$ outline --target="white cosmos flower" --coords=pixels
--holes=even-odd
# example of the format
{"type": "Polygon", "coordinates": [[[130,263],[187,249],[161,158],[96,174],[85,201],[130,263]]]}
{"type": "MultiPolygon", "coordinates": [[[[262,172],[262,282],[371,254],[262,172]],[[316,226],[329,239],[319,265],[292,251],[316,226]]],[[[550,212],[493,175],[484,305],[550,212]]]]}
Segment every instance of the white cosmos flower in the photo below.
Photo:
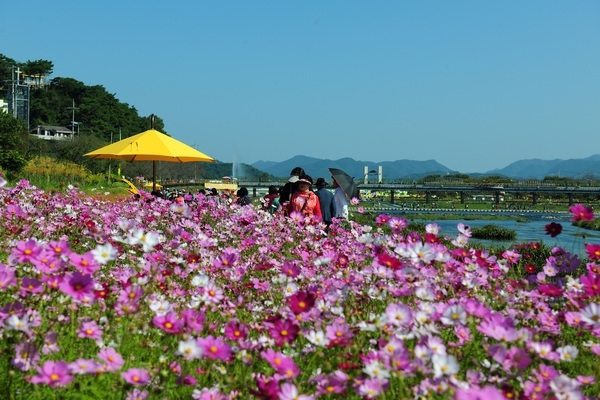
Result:
{"type": "Polygon", "coordinates": [[[107,263],[112,260],[115,260],[117,257],[117,249],[110,243],[106,243],[102,245],[97,245],[95,249],[91,250],[91,254],[93,255],[95,261],[99,264],[103,265],[107,263]]]}
{"type": "Polygon", "coordinates": [[[459,365],[456,359],[453,355],[442,355],[436,354],[432,356],[433,369],[435,377],[438,378],[445,375],[452,376],[459,372],[459,365]]]}
{"type": "Polygon", "coordinates": [[[283,295],[287,297],[291,296],[298,291],[298,286],[296,283],[292,282],[288,282],[283,292],[283,295]]]}
{"type": "Polygon", "coordinates": [[[560,356],[560,360],[563,361],[568,361],[568,362],[572,361],[576,359],[578,355],[578,348],[572,345],[565,345],[567,346],[560,347],[556,349],[560,356]]]}
{"type": "Polygon", "coordinates": [[[584,309],[580,311],[581,321],[585,324],[589,326],[593,329],[600,328],[600,305],[596,303],[589,303],[584,309]]]}
{"type": "Polygon", "coordinates": [[[318,331],[312,330],[314,331],[309,331],[305,336],[305,337],[308,341],[316,346],[323,347],[327,346],[330,342],[323,331],[318,331]]]}
{"type": "Polygon", "coordinates": [[[156,300],[152,302],[151,302],[149,306],[150,309],[158,316],[163,316],[173,309],[173,308],[172,304],[165,300],[156,300]]]}
{"type": "Polygon", "coordinates": [[[454,304],[448,307],[447,307],[442,316],[439,320],[445,325],[449,325],[453,326],[458,325],[463,325],[466,323],[467,315],[462,305],[454,304]]]}
{"type": "Polygon", "coordinates": [[[25,317],[21,319],[15,313],[5,320],[5,324],[11,328],[15,330],[23,331],[27,331],[29,327],[29,325],[25,317]]]}
{"type": "Polygon", "coordinates": [[[372,378],[382,379],[386,379],[390,377],[390,373],[383,364],[377,361],[373,361],[365,366],[362,371],[364,372],[372,378]]]}
{"type": "Polygon", "coordinates": [[[204,274],[195,275],[191,282],[192,285],[196,287],[203,287],[207,285],[210,280],[210,278],[206,275],[204,274]]]}
{"type": "Polygon", "coordinates": [[[178,348],[175,352],[176,355],[181,355],[184,360],[188,361],[201,358],[203,352],[201,347],[197,343],[195,339],[191,338],[187,340],[179,342],[178,348]]]}

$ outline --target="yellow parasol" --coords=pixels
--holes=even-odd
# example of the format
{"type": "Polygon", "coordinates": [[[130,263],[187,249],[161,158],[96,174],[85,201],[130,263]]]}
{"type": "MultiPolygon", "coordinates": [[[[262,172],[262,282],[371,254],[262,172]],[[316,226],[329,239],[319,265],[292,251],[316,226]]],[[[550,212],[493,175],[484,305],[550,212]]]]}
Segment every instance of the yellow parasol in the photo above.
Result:
{"type": "Polygon", "coordinates": [[[117,159],[129,161],[153,161],[153,190],[156,190],[156,161],[179,162],[179,163],[194,162],[215,162],[216,160],[209,156],[167,135],[154,129],[151,129],[124,139],[88,153],[83,156],[94,158],[117,159]]]}

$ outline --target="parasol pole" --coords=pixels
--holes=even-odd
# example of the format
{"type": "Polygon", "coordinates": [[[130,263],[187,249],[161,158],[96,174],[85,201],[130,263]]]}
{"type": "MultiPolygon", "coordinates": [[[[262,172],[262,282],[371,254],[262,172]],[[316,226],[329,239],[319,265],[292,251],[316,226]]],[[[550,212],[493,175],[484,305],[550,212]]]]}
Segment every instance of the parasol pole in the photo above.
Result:
{"type": "MultiPolygon", "coordinates": [[[[153,193],[156,193],[156,162],[157,161],[153,160],[153,193]]],[[[155,130],[155,118],[154,114],[151,114],[151,129],[155,130]]]]}

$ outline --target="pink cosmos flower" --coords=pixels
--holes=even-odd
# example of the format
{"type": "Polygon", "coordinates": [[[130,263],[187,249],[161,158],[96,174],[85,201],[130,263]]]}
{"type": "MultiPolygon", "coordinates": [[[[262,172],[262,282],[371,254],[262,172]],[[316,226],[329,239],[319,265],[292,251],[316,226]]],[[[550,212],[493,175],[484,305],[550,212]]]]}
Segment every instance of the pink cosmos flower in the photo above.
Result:
{"type": "Polygon", "coordinates": [[[300,371],[294,362],[293,359],[271,349],[267,349],[260,354],[277,372],[283,379],[291,379],[299,375],[300,371]]]}
{"type": "Polygon", "coordinates": [[[46,246],[47,250],[52,252],[55,256],[68,255],[69,255],[70,251],[70,246],[68,242],[64,240],[60,240],[58,241],[50,241],[50,243],[46,246]]]}
{"type": "Polygon", "coordinates": [[[573,215],[571,220],[575,222],[580,221],[594,221],[594,216],[593,209],[582,204],[576,204],[569,207],[569,210],[573,215]]]}
{"type": "Polygon", "coordinates": [[[16,281],[15,270],[12,268],[0,263],[0,289],[4,290],[5,289],[16,284],[17,280],[16,281]]]}
{"type": "Polygon", "coordinates": [[[184,325],[184,321],[178,317],[177,313],[171,311],[165,315],[159,316],[155,316],[153,319],[153,325],[159,328],[168,333],[172,334],[176,334],[181,333],[184,325]]]}
{"type": "Polygon", "coordinates": [[[45,354],[52,354],[56,353],[60,351],[60,349],[57,344],[57,333],[55,332],[49,332],[45,335],[44,339],[44,343],[42,349],[42,353],[45,354]]]}
{"type": "Polygon", "coordinates": [[[26,297],[32,295],[37,295],[44,292],[44,287],[41,281],[35,278],[27,277],[23,277],[21,281],[21,285],[20,296],[26,297]]]}
{"type": "Polygon", "coordinates": [[[120,370],[124,364],[124,360],[120,354],[116,352],[115,348],[109,347],[101,349],[97,356],[98,358],[106,363],[106,370],[109,372],[114,372],[120,370]]]}
{"type": "Polygon", "coordinates": [[[33,376],[30,381],[31,383],[38,384],[46,384],[52,387],[59,386],[65,386],[73,380],[73,376],[69,372],[67,363],[63,361],[46,361],[42,367],[38,367],[38,375],[33,376]]]}
{"type": "Polygon", "coordinates": [[[94,281],[90,275],[85,275],[77,271],[71,274],[67,274],[64,279],[60,284],[59,288],[61,292],[72,297],[76,300],[86,303],[92,303],[94,299],[94,281]]]}
{"type": "Polygon", "coordinates": [[[27,371],[37,366],[40,360],[40,355],[38,349],[35,344],[30,342],[31,343],[18,343],[15,347],[15,357],[11,361],[12,365],[13,365],[18,369],[22,371],[27,371]]]}
{"type": "Polygon", "coordinates": [[[456,391],[455,400],[505,400],[506,398],[502,391],[492,386],[487,386],[482,388],[478,387],[466,388],[468,389],[458,388],[456,391]]]}
{"type": "Polygon", "coordinates": [[[293,278],[297,277],[300,273],[300,269],[299,267],[288,260],[285,260],[280,268],[283,274],[293,278]]]}
{"type": "Polygon", "coordinates": [[[143,390],[143,391],[137,388],[136,388],[131,391],[127,393],[126,400],[145,400],[149,397],[149,393],[147,390],[143,390]]]}
{"type": "Polygon", "coordinates": [[[269,400],[278,400],[279,386],[277,380],[271,377],[268,377],[262,374],[258,374],[254,377],[257,386],[257,390],[250,388],[249,391],[251,394],[260,399],[269,400]]]}
{"type": "Polygon", "coordinates": [[[182,318],[185,324],[185,331],[188,333],[200,333],[203,329],[203,324],[205,319],[205,315],[201,312],[193,309],[186,309],[182,311],[182,318]]]}
{"type": "Polygon", "coordinates": [[[31,260],[31,261],[38,270],[43,273],[48,274],[54,274],[62,271],[66,263],[52,252],[48,250],[44,250],[31,260]]]}
{"type": "Polygon", "coordinates": [[[37,242],[34,239],[30,239],[26,241],[19,241],[16,246],[16,247],[12,249],[11,254],[13,256],[16,258],[17,262],[22,263],[30,262],[34,258],[42,251],[42,247],[38,246],[37,242]]]}
{"type": "Polygon", "coordinates": [[[223,290],[217,286],[213,281],[207,283],[207,284],[204,288],[204,292],[202,296],[202,300],[210,304],[219,304],[224,298],[223,290]]]}
{"type": "Polygon", "coordinates": [[[82,255],[72,252],[69,256],[70,264],[83,274],[88,274],[92,275],[94,273],[100,268],[100,264],[97,263],[92,253],[88,252],[82,255]]]}
{"type": "Polygon", "coordinates": [[[121,376],[126,382],[136,386],[142,386],[148,384],[151,378],[150,374],[144,369],[136,368],[131,368],[126,371],[121,373],[121,376]]]}
{"type": "Polygon", "coordinates": [[[350,339],[354,336],[351,330],[349,325],[344,322],[340,321],[335,321],[334,323],[326,327],[326,337],[329,341],[328,347],[349,345],[350,339]]]}
{"type": "Polygon", "coordinates": [[[98,340],[102,338],[103,331],[102,330],[95,321],[91,321],[87,322],[83,322],[78,332],[78,338],[88,338],[98,340]]]}
{"type": "Polygon", "coordinates": [[[236,398],[236,391],[231,391],[228,396],[227,396],[220,392],[218,388],[203,388],[201,389],[194,389],[191,396],[192,400],[228,400],[226,399],[236,398]]]}
{"type": "Polygon", "coordinates": [[[69,371],[73,374],[88,374],[95,373],[98,367],[98,361],[91,359],[80,359],[68,364],[69,371]]]}
{"type": "Polygon", "coordinates": [[[320,375],[312,379],[312,380],[316,382],[317,388],[316,394],[319,395],[340,394],[344,392],[349,381],[349,378],[343,371],[338,370],[326,375],[320,375]]]}
{"type": "Polygon", "coordinates": [[[371,399],[377,397],[384,392],[388,385],[389,385],[389,381],[385,379],[373,378],[369,378],[362,381],[358,386],[356,390],[358,394],[366,398],[371,399]]]}
{"type": "Polygon", "coordinates": [[[138,302],[142,296],[144,292],[141,286],[137,285],[130,285],[119,291],[119,296],[117,301],[122,302],[138,302]]]}
{"type": "Polygon", "coordinates": [[[376,217],[376,221],[377,225],[381,226],[387,224],[387,223],[391,218],[389,215],[385,214],[380,214],[376,217]]]}
{"type": "Polygon", "coordinates": [[[281,388],[279,394],[279,400],[313,400],[315,397],[308,395],[299,394],[298,388],[292,383],[284,383],[281,388]]]}
{"type": "Polygon", "coordinates": [[[192,375],[188,374],[177,378],[176,383],[185,386],[195,386],[198,382],[196,378],[192,375]]]}
{"type": "Polygon", "coordinates": [[[203,354],[207,357],[213,359],[219,359],[225,361],[229,361],[231,357],[231,347],[220,338],[214,338],[211,334],[205,338],[198,338],[197,343],[203,350],[203,354]]]}

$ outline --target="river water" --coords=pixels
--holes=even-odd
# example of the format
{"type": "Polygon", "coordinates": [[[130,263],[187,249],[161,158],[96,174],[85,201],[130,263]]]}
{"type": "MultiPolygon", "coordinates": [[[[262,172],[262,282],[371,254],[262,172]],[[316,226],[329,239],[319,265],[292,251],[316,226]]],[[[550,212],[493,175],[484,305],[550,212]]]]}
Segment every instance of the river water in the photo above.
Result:
{"type": "MultiPolygon", "coordinates": [[[[600,243],[600,231],[588,230],[573,226],[570,219],[571,213],[552,213],[530,212],[522,213],[518,212],[510,213],[503,212],[502,215],[517,215],[527,218],[528,222],[519,222],[512,220],[470,220],[465,219],[449,220],[418,220],[422,222],[436,222],[441,228],[441,234],[452,237],[458,234],[457,224],[461,222],[472,227],[479,227],[491,224],[516,231],[516,239],[508,242],[504,241],[472,240],[474,242],[496,246],[507,246],[514,243],[542,242],[551,247],[561,247],[566,250],[585,257],[585,243],[600,243]],[[554,222],[562,224],[562,233],[554,238],[546,234],[545,225],[554,222]]],[[[386,213],[409,219],[411,214],[423,214],[424,210],[399,210],[386,213]]],[[[430,213],[440,214],[440,209],[430,213]]],[[[455,214],[455,209],[447,212],[455,214]]]]}

